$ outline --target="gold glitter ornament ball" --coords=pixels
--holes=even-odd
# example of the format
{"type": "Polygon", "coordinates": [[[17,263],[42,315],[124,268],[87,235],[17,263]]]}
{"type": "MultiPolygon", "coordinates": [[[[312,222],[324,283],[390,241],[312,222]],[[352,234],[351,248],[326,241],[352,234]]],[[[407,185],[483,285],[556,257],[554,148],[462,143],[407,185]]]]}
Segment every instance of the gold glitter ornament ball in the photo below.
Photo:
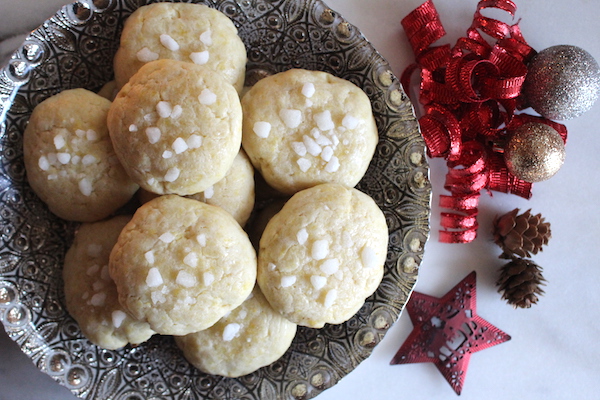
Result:
{"type": "Polygon", "coordinates": [[[578,47],[569,45],[559,45],[550,47],[539,52],[528,65],[528,71],[523,88],[523,93],[529,105],[536,111],[546,118],[553,120],[568,120],[579,116],[590,109],[600,95],[600,67],[594,58],[586,51],[578,47]]]}
{"type": "Polygon", "coordinates": [[[546,180],[550,178],[558,172],[564,162],[566,152],[563,140],[558,132],[553,128],[545,124],[539,123],[526,123],[512,132],[504,151],[504,158],[509,171],[518,178],[528,182],[538,182],[546,180]]]}

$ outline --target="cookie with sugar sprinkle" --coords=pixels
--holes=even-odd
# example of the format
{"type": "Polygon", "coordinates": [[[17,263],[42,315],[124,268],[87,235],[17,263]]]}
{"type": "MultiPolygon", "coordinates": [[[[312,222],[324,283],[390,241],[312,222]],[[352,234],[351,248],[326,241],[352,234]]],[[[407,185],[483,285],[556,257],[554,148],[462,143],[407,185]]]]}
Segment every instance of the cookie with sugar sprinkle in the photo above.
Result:
{"type": "Polygon", "coordinates": [[[388,230],[384,214],[369,196],[353,188],[348,188],[338,184],[322,184],[301,191],[294,195],[268,223],[260,240],[258,264],[258,284],[272,307],[291,321],[303,326],[315,328],[323,327],[325,323],[337,324],[347,321],[358,311],[365,301],[378,287],[383,277],[384,265],[387,256],[388,230]]]}
{"type": "Polygon", "coordinates": [[[48,98],[36,106],[30,118],[23,137],[23,146],[24,160],[28,181],[33,190],[55,215],[67,220],[83,222],[94,222],[108,217],[128,202],[139,188],[128,175],[118,160],[110,138],[106,120],[112,102],[86,89],[70,89],[48,98]]]}
{"type": "Polygon", "coordinates": [[[144,65],[119,92],[111,105],[108,115],[108,127],[115,151],[124,168],[134,181],[146,190],[158,194],[176,194],[184,196],[202,192],[224,178],[240,149],[242,116],[239,97],[235,89],[220,74],[205,67],[185,62],[165,59],[154,61],[144,65]]]}
{"type": "Polygon", "coordinates": [[[216,323],[219,319],[242,303],[252,291],[256,280],[256,253],[247,235],[231,215],[219,207],[174,195],[166,195],[154,199],[140,207],[123,230],[110,255],[109,272],[117,286],[120,303],[126,312],[138,320],[147,322],[155,332],[167,335],[184,335],[205,329],[216,323]]]}
{"type": "Polygon", "coordinates": [[[222,74],[228,82],[241,92],[244,82],[247,57],[245,47],[232,21],[222,12],[202,4],[172,3],[165,2],[143,6],[134,11],[125,22],[120,41],[120,46],[114,58],[114,65],[116,85],[120,89],[145,63],[159,59],[172,59],[206,66],[222,74]]]}

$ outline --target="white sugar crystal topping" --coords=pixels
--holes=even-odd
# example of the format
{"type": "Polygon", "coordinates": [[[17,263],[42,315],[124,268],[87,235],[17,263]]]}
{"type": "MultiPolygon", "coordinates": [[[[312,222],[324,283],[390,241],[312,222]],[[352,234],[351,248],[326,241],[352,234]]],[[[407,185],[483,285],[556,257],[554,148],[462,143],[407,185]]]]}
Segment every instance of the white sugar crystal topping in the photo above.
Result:
{"type": "Polygon", "coordinates": [[[304,228],[299,231],[298,232],[296,236],[297,240],[300,245],[304,245],[306,242],[309,236],[307,230],[304,228]]]}
{"type": "Polygon", "coordinates": [[[122,324],[126,318],[127,314],[120,310],[114,310],[111,315],[113,326],[118,329],[122,324]]]}
{"type": "Polygon", "coordinates": [[[331,130],[335,128],[335,125],[333,121],[331,116],[331,112],[328,110],[324,111],[324,112],[316,114],[313,117],[314,121],[316,122],[319,129],[323,131],[327,131],[331,130]]]}
{"type": "Polygon", "coordinates": [[[323,150],[321,154],[321,158],[326,162],[328,162],[332,159],[334,152],[332,147],[330,146],[326,146],[323,150]]]}
{"type": "Polygon", "coordinates": [[[211,186],[206,189],[205,188],[204,195],[205,199],[211,199],[214,195],[214,186],[211,186]]]}
{"type": "Polygon", "coordinates": [[[336,289],[332,289],[328,291],[325,297],[324,304],[325,307],[328,308],[332,306],[337,298],[337,294],[338,294],[336,289]]]}
{"type": "Polygon", "coordinates": [[[301,158],[297,160],[297,163],[301,171],[304,172],[308,171],[308,170],[311,166],[311,161],[305,158],[301,158]]]}
{"type": "Polygon", "coordinates": [[[302,157],[306,155],[307,153],[307,149],[304,143],[302,142],[292,142],[291,145],[294,152],[298,155],[302,157]]]}
{"type": "Polygon", "coordinates": [[[79,129],[78,128],[75,132],[75,133],[78,138],[82,138],[86,135],[86,131],[79,129]]]}
{"type": "Polygon", "coordinates": [[[93,283],[92,288],[94,291],[98,291],[104,288],[105,286],[105,282],[99,281],[97,281],[93,283]]]}
{"type": "Polygon", "coordinates": [[[155,287],[160,286],[164,282],[159,270],[155,267],[153,267],[149,269],[146,279],[146,284],[150,287],[155,287]]]}
{"type": "Polygon", "coordinates": [[[89,276],[91,276],[95,274],[100,270],[100,266],[96,264],[94,264],[87,269],[86,274],[89,276]]]}
{"type": "Polygon", "coordinates": [[[172,157],[173,155],[172,151],[166,150],[162,153],[162,157],[165,159],[168,159],[172,157]]]}
{"type": "Polygon", "coordinates": [[[182,115],[183,111],[181,105],[175,105],[172,110],[170,116],[172,119],[176,119],[180,117],[182,115]]]}
{"type": "Polygon", "coordinates": [[[175,240],[175,236],[170,232],[164,232],[159,238],[162,242],[167,243],[167,244],[172,242],[175,240]]]}
{"type": "Polygon", "coordinates": [[[204,65],[208,63],[210,56],[210,55],[209,51],[201,51],[199,52],[194,52],[190,53],[190,58],[194,64],[200,65],[204,65]]]}
{"type": "Polygon", "coordinates": [[[210,90],[211,89],[205,88],[198,97],[198,99],[202,105],[210,105],[214,104],[217,100],[217,95],[210,90]]]}
{"type": "Polygon", "coordinates": [[[150,50],[149,48],[145,47],[144,47],[136,53],[136,56],[138,60],[145,63],[156,60],[159,58],[159,54],[150,50]]]}
{"type": "Polygon", "coordinates": [[[323,262],[320,267],[321,271],[328,276],[334,274],[339,270],[340,262],[339,260],[334,258],[335,259],[328,259],[323,262]]]}
{"type": "Polygon", "coordinates": [[[168,182],[173,182],[178,179],[180,174],[180,170],[176,167],[171,167],[167,172],[164,177],[164,180],[168,182]]]}
{"type": "Polygon", "coordinates": [[[189,288],[194,286],[197,284],[197,280],[195,276],[185,271],[179,271],[179,272],[176,278],[176,283],[181,286],[189,288]]]}
{"type": "Polygon", "coordinates": [[[89,196],[91,195],[93,190],[92,185],[88,179],[84,178],[79,181],[78,186],[81,193],[85,196],[89,196]]]}
{"type": "Polygon", "coordinates": [[[342,125],[348,129],[354,129],[359,125],[360,121],[360,120],[356,118],[349,114],[344,117],[342,121],[342,125]]]}
{"type": "Polygon", "coordinates": [[[179,46],[178,42],[169,35],[167,34],[161,34],[160,37],[160,41],[163,46],[168,49],[172,51],[176,51],[179,50],[179,46]]]}
{"type": "Polygon", "coordinates": [[[326,240],[318,240],[313,243],[311,251],[311,257],[315,260],[321,260],[326,258],[329,253],[329,242],[326,240]]]}
{"type": "Polygon", "coordinates": [[[76,155],[72,157],[71,158],[71,162],[73,165],[77,165],[81,160],[81,157],[77,155],[76,155]]]}
{"type": "Polygon", "coordinates": [[[69,163],[71,159],[71,155],[68,153],[57,153],[57,158],[60,163],[64,165],[69,163]]]}
{"type": "Polygon", "coordinates": [[[362,249],[361,254],[361,259],[362,263],[365,268],[374,268],[378,266],[377,257],[375,250],[368,246],[366,246],[362,249]]]}
{"type": "Polygon", "coordinates": [[[201,147],[202,143],[202,137],[198,135],[194,134],[192,134],[186,141],[187,146],[191,149],[195,149],[201,147]]]}
{"type": "Polygon", "coordinates": [[[313,83],[309,82],[308,82],[304,84],[302,88],[302,93],[305,97],[309,98],[313,96],[315,92],[315,87],[313,83]]]}
{"type": "Polygon", "coordinates": [[[205,272],[203,275],[203,282],[205,286],[209,286],[214,282],[215,278],[213,274],[209,272],[205,272]]]}
{"type": "Polygon", "coordinates": [[[82,164],[88,166],[86,165],[90,165],[96,163],[97,161],[96,157],[90,154],[86,155],[81,159],[82,164]]]}
{"type": "Polygon", "coordinates": [[[197,267],[198,263],[198,258],[199,260],[197,253],[193,252],[190,252],[185,256],[183,261],[184,263],[185,264],[191,267],[197,267]]]}
{"type": "Polygon", "coordinates": [[[66,143],[66,142],[63,136],[59,134],[55,136],[53,141],[54,141],[55,148],[58,150],[64,147],[66,143]]]}
{"type": "Polygon", "coordinates": [[[269,136],[272,126],[269,122],[261,121],[256,121],[253,127],[253,130],[256,135],[261,138],[266,138],[269,136]]]}
{"type": "Polygon", "coordinates": [[[94,306],[99,307],[103,306],[105,303],[106,297],[106,293],[102,292],[93,295],[90,300],[90,304],[94,306]]]}
{"type": "Polygon", "coordinates": [[[173,142],[172,147],[176,154],[180,154],[188,149],[188,146],[185,140],[180,137],[179,137],[173,142]]]}
{"type": "Polygon", "coordinates": [[[145,258],[149,265],[150,263],[150,265],[154,264],[155,260],[154,253],[153,251],[147,251],[144,255],[145,258]]]}
{"type": "Polygon", "coordinates": [[[236,323],[231,323],[227,325],[226,325],[223,331],[223,335],[222,336],[224,341],[230,341],[232,340],[238,335],[241,328],[241,325],[236,323]]]}
{"type": "Polygon", "coordinates": [[[316,275],[312,275],[310,279],[313,286],[316,290],[320,290],[321,289],[325,286],[327,282],[327,278],[325,277],[316,275]]]}
{"type": "Polygon", "coordinates": [[[164,303],[166,302],[166,298],[165,294],[157,291],[153,291],[152,293],[151,291],[151,299],[154,305],[155,304],[160,303],[164,303]]]}
{"type": "Polygon", "coordinates": [[[99,137],[96,131],[90,129],[86,131],[86,137],[88,141],[94,141],[98,140],[99,137]]]}
{"type": "Polygon", "coordinates": [[[131,124],[128,129],[129,129],[130,132],[137,132],[138,130],[138,129],[137,125],[133,124],[131,124]]]}
{"type": "Polygon", "coordinates": [[[322,149],[317,143],[314,139],[307,135],[303,135],[303,142],[307,150],[307,152],[313,156],[317,156],[321,153],[322,149]]]}
{"type": "Polygon", "coordinates": [[[46,171],[49,169],[50,165],[50,164],[46,156],[41,156],[38,161],[38,165],[41,170],[46,171]]]}
{"type": "Polygon", "coordinates": [[[211,30],[206,30],[208,31],[204,31],[200,36],[200,41],[206,45],[207,46],[211,46],[213,42],[212,39],[212,34],[211,30]]]}
{"type": "Polygon", "coordinates": [[[332,156],[329,161],[327,165],[325,167],[325,171],[331,173],[336,172],[339,170],[340,164],[339,160],[336,156],[332,156]]]}
{"type": "Polygon", "coordinates": [[[171,106],[170,102],[165,101],[161,101],[157,103],[156,107],[156,111],[158,114],[160,118],[166,118],[170,117],[173,110],[172,106],[171,106]]]}
{"type": "Polygon", "coordinates": [[[101,255],[103,247],[101,244],[96,244],[92,243],[87,246],[86,251],[88,256],[95,258],[99,257],[101,255]]]}
{"type": "Polygon", "coordinates": [[[161,132],[159,128],[157,127],[148,127],[146,130],[146,134],[148,139],[151,144],[155,144],[156,143],[160,140],[161,136],[161,132]]]}
{"type": "Polygon", "coordinates": [[[203,247],[206,246],[206,235],[203,233],[199,234],[196,237],[197,242],[203,247]]]}
{"type": "Polygon", "coordinates": [[[269,271],[273,271],[277,269],[277,266],[273,263],[269,263],[268,265],[268,269],[269,271]]]}
{"type": "Polygon", "coordinates": [[[296,282],[297,278],[296,276],[283,276],[281,279],[281,283],[280,283],[282,288],[286,288],[291,286],[296,282]]]}
{"type": "Polygon", "coordinates": [[[296,128],[302,123],[302,114],[300,110],[292,109],[282,109],[279,113],[280,117],[286,126],[291,129],[296,128]]]}

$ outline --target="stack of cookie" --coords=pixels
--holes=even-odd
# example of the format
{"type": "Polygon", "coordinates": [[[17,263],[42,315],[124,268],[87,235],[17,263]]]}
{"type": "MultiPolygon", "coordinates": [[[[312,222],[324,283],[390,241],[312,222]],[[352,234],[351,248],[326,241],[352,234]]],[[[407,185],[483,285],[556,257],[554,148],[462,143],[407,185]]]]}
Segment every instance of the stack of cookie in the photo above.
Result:
{"type": "Polygon", "coordinates": [[[290,346],[298,325],[316,328],[349,320],[381,283],[389,234],[383,213],[369,196],[353,188],[366,172],[379,138],[367,95],[356,85],[323,72],[294,69],[262,79],[242,96],[247,53],[233,23],[221,12],[200,4],[160,3],[139,8],[126,22],[115,59],[115,80],[97,94],[81,89],[68,90],[42,102],[33,113],[24,136],[25,163],[31,187],[58,217],[83,222],[64,261],[66,306],[86,337],[101,347],[113,349],[145,341],[154,334],[173,335],[188,360],[205,373],[239,377],[277,360],[290,346]],[[280,199],[248,223],[257,197],[274,196],[280,199]],[[133,216],[113,216],[137,194],[138,207],[133,216]],[[253,233],[254,247],[246,231],[253,233]]]}

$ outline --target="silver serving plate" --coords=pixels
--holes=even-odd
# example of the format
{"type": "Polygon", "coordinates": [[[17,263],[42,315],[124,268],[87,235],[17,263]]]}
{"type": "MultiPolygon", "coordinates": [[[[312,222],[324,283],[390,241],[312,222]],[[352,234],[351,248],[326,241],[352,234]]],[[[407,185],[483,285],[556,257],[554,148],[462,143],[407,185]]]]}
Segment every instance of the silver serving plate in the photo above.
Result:
{"type": "Polygon", "coordinates": [[[280,360],[249,375],[235,379],[202,374],[186,361],[170,337],[156,336],[143,345],[111,351],[98,348],[83,337],[78,326],[65,310],[61,273],[65,253],[71,242],[76,224],[63,221],[52,215],[28,186],[22,155],[22,135],[33,108],[44,99],[63,90],[78,87],[96,90],[112,78],[112,62],[124,21],[136,8],[154,1],[138,0],[85,0],[64,7],[31,34],[0,72],[0,221],[1,238],[0,259],[0,318],[8,334],[41,370],[84,399],[310,399],[332,386],[368,357],[400,314],[416,282],[418,269],[428,237],[431,194],[425,148],[411,104],[387,63],[358,30],[320,0],[215,0],[195,1],[218,9],[234,21],[248,50],[247,82],[251,84],[264,76],[292,68],[323,70],[353,82],[363,89],[371,100],[380,136],[374,159],[358,188],[372,196],[386,215],[390,236],[384,279],[376,292],[353,318],[341,325],[328,325],[321,329],[300,328],[291,347],[280,360]]]}

